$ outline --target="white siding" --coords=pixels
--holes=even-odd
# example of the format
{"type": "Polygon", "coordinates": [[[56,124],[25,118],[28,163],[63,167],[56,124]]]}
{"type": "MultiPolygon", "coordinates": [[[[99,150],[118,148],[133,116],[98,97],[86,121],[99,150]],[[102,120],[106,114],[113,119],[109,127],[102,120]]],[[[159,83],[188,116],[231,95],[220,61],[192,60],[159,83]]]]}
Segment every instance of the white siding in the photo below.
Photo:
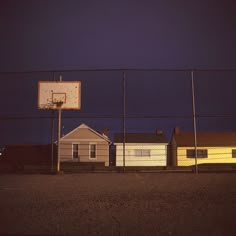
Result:
{"type": "MultiPolygon", "coordinates": [[[[125,166],[166,166],[167,164],[167,144],[151,144],[143,143],[139,144],[131,143],[126,143],[125,146],[125,166]],[[140,152],[144,154],[140,156],[140,152]],[[144,150],[143,152],[139,150],[144,150]]],[[[115,143],[116,147],[116,166],[122,166],[124,165],[123,160],[124,160],[123,155],[123,143],[115,143]]]]}

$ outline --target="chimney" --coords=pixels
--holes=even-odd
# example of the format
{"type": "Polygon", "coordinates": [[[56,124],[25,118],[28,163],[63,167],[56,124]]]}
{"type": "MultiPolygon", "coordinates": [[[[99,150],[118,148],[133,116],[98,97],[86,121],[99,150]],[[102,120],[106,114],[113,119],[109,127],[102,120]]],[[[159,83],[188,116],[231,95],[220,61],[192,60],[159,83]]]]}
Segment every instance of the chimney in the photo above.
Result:
{"type": "Polygon", "coordinates": [[[179,127],[175,127],[174,130],[174,134],[179,135],[180,133],[180,128],[179,127]]]}
{"type": "Polygon", "coordinates": [[[163,131],[161,130],[156,130],[156,135],[162,135],[163,133],[163,131]]]}
{"type": "Polygon", "coordinates": [[[104,128],[102,132],[102,135],[106,136],[107,138],[109,134],[109,129],[108,128],[104,128]]]}

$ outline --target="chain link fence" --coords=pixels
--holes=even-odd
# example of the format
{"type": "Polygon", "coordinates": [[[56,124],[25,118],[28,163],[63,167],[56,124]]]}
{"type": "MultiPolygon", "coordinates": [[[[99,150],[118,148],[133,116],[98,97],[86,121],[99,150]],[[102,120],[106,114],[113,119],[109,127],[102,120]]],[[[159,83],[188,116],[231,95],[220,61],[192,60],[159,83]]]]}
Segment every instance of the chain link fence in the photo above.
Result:
{"type": "MultiPolygon", "coordinates": [[[[165,135],[169,144],[174,127],[179,127],[181,131],[194,132],[193,93],[192,81],[194,84],[196,131],[220,132],[227,131],[232,132],[236,131],[235,118],[236,118],[234,97],[236,81],[236,70],[193,70],[193,82],[191,76],[192,70],[89,70],[83,71],[75,70],[73,71],[47,71],[12,73],[0,73],[0,89],[1,97],[0,128],[1,132],[0,141],[1,148],[7,145],[23,145],[50,144],[57,141],[57,112],[49,110],[38,110],[37,100],[38,96],[38,81],[57,81],[61,74],[63,81],[81,81],[81,110],[73,111],[62,111],[62,135],[65,135],[75,128],[84,123],[96,131],[101,132],[105,129],[109,130],[108,136],[112,142],[115,133],[154,133],[161,130],[165,135]]],[[[223,152],[219,149],[218,153],[223,152]]]]}

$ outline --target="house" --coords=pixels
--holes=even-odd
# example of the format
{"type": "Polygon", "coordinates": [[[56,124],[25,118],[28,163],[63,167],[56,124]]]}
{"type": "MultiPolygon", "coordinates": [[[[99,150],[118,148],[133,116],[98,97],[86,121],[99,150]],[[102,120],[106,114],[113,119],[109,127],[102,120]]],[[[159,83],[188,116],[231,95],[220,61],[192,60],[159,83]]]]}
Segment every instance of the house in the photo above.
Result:
{"type": "Polygon", "coordinates": [[[114,134],[114,144],[116,147],[116,166],[167,166],[167,143],[165,135],[162,131],[158,131],[155,133],[125,133],[125,144],[123,144],[123,133],[118,133],[114,134]]]}
{"type": "Polygon", "coordinates": [[[198,164],[226,163],[236,163],[236,132],[196,132],[196,144],[197,155],[195,155],[195,141],[194,132],[181,132],[179,128],[175,128],[172,134],[170,145],[170,154],[169,156],[171,159],[170,163],[174,166],[188,166],[198,164]]]}
{"type": "Polygon", "coordinates": [[[84,124],[82,124],[64,136],[60,140],[60,162],[77,162],[85,164],[94,163],[98,163],[103,164],[108,167],[109,163],[109,144],[111,143],[109,139],[105,134],[101,134],[88,126],[84,124]]]}

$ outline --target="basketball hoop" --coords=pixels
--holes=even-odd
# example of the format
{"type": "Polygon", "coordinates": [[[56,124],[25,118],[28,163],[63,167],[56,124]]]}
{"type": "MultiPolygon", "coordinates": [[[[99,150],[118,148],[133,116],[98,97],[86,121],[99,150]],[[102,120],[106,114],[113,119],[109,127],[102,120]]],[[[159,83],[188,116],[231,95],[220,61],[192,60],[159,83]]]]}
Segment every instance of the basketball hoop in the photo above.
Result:
{"type": "Polygon", "coordinates": [[[56,109],[69,110],[80,110],[81,106],[81,82],[79,81],[39,81],[38,84],[38,108],[41,109],[53,109],[58,110],[56,109]]]}
{"type": "Polygon", "coordinates": [[[57,108],[61,108],[63,104],[63,101],[57,101],[52,103],[55,104],[57,108]]]}
{"type": "Polygon", "coordinates": [[[58,148],[57,146],[58,151],[57,156],[58,156],[57,163],[57,173],[61,172],[60,171],[60,149],[61,127],[61,114],[62,110],[80,110],[81,104],[81,82],[79,81],[62,81],[61,75],[60,77],[60,81],[39,81],[38,84],[38,109],[58,110],[58,148]]]}

